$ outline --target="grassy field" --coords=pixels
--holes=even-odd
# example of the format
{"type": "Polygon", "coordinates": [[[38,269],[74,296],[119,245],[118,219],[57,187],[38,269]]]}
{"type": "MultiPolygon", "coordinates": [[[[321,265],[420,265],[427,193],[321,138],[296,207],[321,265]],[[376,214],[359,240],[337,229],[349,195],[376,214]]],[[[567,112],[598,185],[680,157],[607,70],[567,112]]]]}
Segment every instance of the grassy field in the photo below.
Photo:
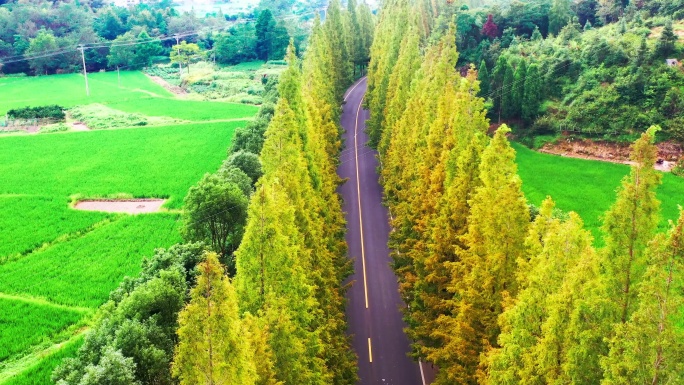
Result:
{"type": "MultiPolygon", "coordinates": [[[[587,228],[591,229],[596,238],[600,239],[601,218],[614,202],[621,179],[629,173],[629,166],[604,162],[563,157],[535,152],[519,144],[514,143],[519,169],[519,174],[523,182],[523,190],[530,203],[539,205],[548,194],[556,203],[557,207],[565,211],[576,211],[582,218],[587,228]]],[[[661,230],[667,229],[667,220],[676,220],[678,216],[678,205],[684,205],[684,178],[677,177],[669,173],[664,173],[662,185],[658,188],[657,195],[661,202],[662,219],[660,224],[661,230]]]]}
{"type": "Polygon", "coordinates": [[[82,132],[70,131],[40,134],[13,133],[0,136],[0,239],[0,384],[47,384],[53,369],[62,358],[73,354],[83,340],[74,337],[124,277],[138,275],[141,259],[152,255],[155,248],[170,246],[180,241],[180,209],[188,189],[206,173],[215,171],[224,159],[235,129],[246,124],[257,111],[256,107],[242,104],[180,100],[138,72],[122,72],[120,87],[115,73],[90,74],[91,97],[85,96],[82,76],[77,74],[30,78],[0,78],[0,115],[15,107],[59,104],[66,107],[91,106],[83,110],[94,119],[103,119],[103,124],[96,128],[118,128],[82,132]],[[71,205],[76,199],[105,198],[168,198],[162,212],[135,216],[74,210],[71,205]],[[151,126],[135,126],[137,118],[151,126]]]}

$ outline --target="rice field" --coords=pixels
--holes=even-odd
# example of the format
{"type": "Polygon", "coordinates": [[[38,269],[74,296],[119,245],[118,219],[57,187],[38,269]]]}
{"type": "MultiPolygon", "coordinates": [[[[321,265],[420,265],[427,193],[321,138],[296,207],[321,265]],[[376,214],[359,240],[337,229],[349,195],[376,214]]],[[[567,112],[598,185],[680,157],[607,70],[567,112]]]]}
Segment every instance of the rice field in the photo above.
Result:
{"type": "Polygon", "coordinates": [[[26,301],[0,297],[0,340],[4,342],[0,347],[0,362],[41,342],[52,338],[83,318],[84,312],[80,311],[67,309],[48,304],[42,304],[26,301]]]}
{"type": "MultiPolygon", "coordinates": [[[[575,211],[582,217],[586,228],[590,229],[600,244],[600,228],[603,215],[615,201],[617,190],[623,177],[628,174],[630,169],[628,165],[564,157],[536,152],[516,143],[512,144],[517,152],[518,171],[523,183],[523,190],[529,202],[539,206],[546,196],[553,197],[557,207],[565,211],[575,211]]],[[[684,205],[684,179],[665,172],[660,186],[657,191],[657,196],[661,203],[662,218],[660,224],[661,230],[666,230],[668,220],[676,220],[678,216],[678,205],[684,205]]]]}
{"type": "Polygon", "coordinates": [[[0,78],[0,116],[4,116],[7,111],[14,108],[55,104],[67,107],[93,103],[110,103],[131,100],[155,98],[173,98],[172,94],[162,87],[151,81],[142,73],[138,71],[121,71],[119,83],[116,72],[94,73],[88,75],[90,91],[90,97],[85,94],[85,82],[82,74],[71,74],[30,77],[0,78]]]}
{"type": "MultiPolygon", "coordinates": [[[[119,123],[101,126],[107,130],[73,131],[39,134],[13,134],[0,136],[0,293],[0,385],[47,384],[53,369],[62,358],[73,355],[82,342],[78,335],[97,309],[126,276],[138,275],[142,258],[152,255],[155,248],[168,247],[180,241],[180,212],[187,190],[206,173],[215,171],[224,159],[235,129],[246,124],[257,111],[257,107],[238,104],[180,100],[139,72],[122,72],[120,85],[115,72],[90,74],[91,97],[85,96],[82,74],[0,79],[0,116],[11,108],[55,104],[70,107],[99,104],[124,114],[133,114],[157,125],[121,128],[119,123]],[[134,215],[79,211],[71,208],[77,200],[87,198],[163,198],[168,200],[160,213],[134,215]]],[[[107,110],[101,119],[108,119],[107,110]]]]}

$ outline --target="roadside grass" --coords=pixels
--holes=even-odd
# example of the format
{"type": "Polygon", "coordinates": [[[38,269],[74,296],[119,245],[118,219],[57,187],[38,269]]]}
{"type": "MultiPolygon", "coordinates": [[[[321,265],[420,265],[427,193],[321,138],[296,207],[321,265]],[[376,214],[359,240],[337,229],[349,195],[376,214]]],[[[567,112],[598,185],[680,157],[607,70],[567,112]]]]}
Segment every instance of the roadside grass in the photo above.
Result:
{"type": "Polygon", "coordinates": [[[162,87],[151,81],[142,73],[138,71],[121,71],[120,88],[116,72],[94,73],[88,75],[91,96],[86,96],[84,79],[82,74],[72,74],[32,77],[0,78],[0,116],[4,116],[7,111],[13,108],[57,104],[67,108],[82,104],[119,102],[123,100],[136,100],[146,98],[171,98],[173,95],[162,87]]]}
{"type": "Polygon", "coordinates": [[[10,257],[29,252],[40,247],[47,242],[51,242],[70,234],[83,231],[108,216],[106,213],[78,211],[68,208],[68,198],[58,198],[39,196],[0,196],[0,244],[0,264],[10,257]]]}
{"type": "MultiPolygon", "coordinates": [[[[27,136],[11,136],[0,138],[0,174],[2,178],[0,194],[29,194],[63,198],[78,196],[87,198],[104,197],[169,198],[168,208],[179,208],[189,187],[200,179],[204,173],[215,171],[224,159],[234,130],[246,122],[224,122],[175,126],[51,134],[27,136]]],[[[0,243],[10,234],[0,232],[0,243]]]]}
{"type": "Polygon", "coordinates": [[[63,305],[95,308],[106,301],[111,291],[116,288],[125,276],[133,276],[139,273],[141,261],[144,257],[152,255],[155,248],[168,247],[181,241],[179,231],[179,214],[147,214],[137,216],[121,215],[110,224],[96,229],[82,237],[57,244],[43,251],[31,254],[23,258],[0,265],[0,292],[10,294],[27,295],[63,305]]]}
{"type": "Polygon", "coordinates": [[[4,382],[0,380],[0,384],[5,385],[43,385],[52,384],[51,375],[55,368],[62,363],[64,358],[75,356],[78,350],[85,340],[82,335],[69,340],[57,349],[44,356],[41,360],[30,366],[25,370],[4,382]]]}
{"type": "MultiPolygon", "coordinates": [[[[556,203],[557,207],[565,211],[575,211],[583,218],[586,228],[590,229],[599,244],[603,244],[600,228],[604,214],[616,200],[616,192],[623,177],[629,173],[629,166],[620,164],[564,157],[536,152],[517,143],[513,143],[517,156],[518,170],[523,183],[523,190],[529,202],[539,206],[548,194],[556,203]]],[[[668,220],[676,220],[679,214],[677,205],[684,205],[684,178],[677,177],[669,173],[664,173],[662,185],[657,189],[657,196],[661,203],[661,214],[660,231],[665,231],[668,227],[668,220]]]]}
{"type": "Polygon", "coordinates": [[[41,304],[18,300],[9,299],[0,297],[0,346],[0,363],[27,350],[32,346],[55,337],[71,325],[79,321],[84,315],[83,311],[72,310],[46,304],[41,304]]]}

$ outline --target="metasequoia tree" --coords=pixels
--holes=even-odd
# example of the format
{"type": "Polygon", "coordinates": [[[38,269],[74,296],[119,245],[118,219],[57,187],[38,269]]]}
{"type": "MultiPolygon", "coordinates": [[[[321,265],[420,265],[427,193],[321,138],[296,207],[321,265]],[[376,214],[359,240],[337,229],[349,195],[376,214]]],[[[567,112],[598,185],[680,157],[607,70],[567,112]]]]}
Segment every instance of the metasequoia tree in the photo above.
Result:
{"type": "Polygon", "coordinates": [[[224,273],[216,254],[208,253],[205,261],[198,266],[200,274],[197,279],[197,284],[190,292],[190,302],[179,314],[178,344],[175,351],[173,365],[173,373],[179,380],[181,384],[202,384],[213,385],[224,384],[247,385],[254,384],[256,379],[253,354],[248,342],[242,334],[242,322],[239,316],[237,300],[235,290],[224,273]]]}

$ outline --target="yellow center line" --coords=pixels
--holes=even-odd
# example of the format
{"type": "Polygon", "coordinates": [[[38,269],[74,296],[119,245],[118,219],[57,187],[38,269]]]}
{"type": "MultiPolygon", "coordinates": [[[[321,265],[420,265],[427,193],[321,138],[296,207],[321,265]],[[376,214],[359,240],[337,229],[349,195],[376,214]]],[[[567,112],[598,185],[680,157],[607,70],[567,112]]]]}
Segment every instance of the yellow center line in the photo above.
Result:
{"type": "Polygon", "coordinates": [[[355,152],[356,168],[357,190],[358,201],[361,244],[362,263],[363,277],[364,286],[365,304],[367,310],[369,308],[367,283],[366,274],[365,252],[363,231],[362,214],[361,202],[360,183],[359,175],[358,152],[357,138],[358,126],[358,120],[362,102],[360,102],[357,111],[356,116],[354,136],[354,144],[355,152]]]}
{"type": "Polygon", "coordinates": [[[368,341],[369,357],[369,362],[371,363],[373,362],[372,357],[371,339],[369,336],[368,341]]]}

